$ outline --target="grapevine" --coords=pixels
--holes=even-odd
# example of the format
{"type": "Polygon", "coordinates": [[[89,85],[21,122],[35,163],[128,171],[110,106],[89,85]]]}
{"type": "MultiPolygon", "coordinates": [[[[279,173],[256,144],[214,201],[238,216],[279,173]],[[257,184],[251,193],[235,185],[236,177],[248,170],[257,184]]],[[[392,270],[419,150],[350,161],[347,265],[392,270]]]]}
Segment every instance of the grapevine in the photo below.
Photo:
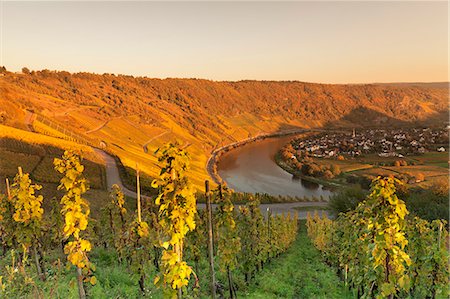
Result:
{"type": "Polygon", "coordinates": [[[162,233],[160,237],[160,245],[163,249],[161,261],[162,275],[155,278],[155,284],[161,283],[168,287],[169,295],[181,297],[182,292],[182,288],[188,285],[191,274],[193,274],[192,268],[183,260],[183,247],[184,239],[188,231],[193,231],[195,227],[196,199],[194,195],[194,191],[185,173],[189,168],[189,155],[184,149],[180,149],[178,143],[173,144],[169,143],[162,148],[158,149],[158,159],[163,165],[159,177],[152,182],[152,187],[159,189],[159,194],[154,202],[159,206],[159,223],[162,229],[162,233]]]}
{"type": "Polygon", "coordinates": [[[64,246],[64,251],[67,256],[68,261],[73,265],[77,267],[79,294],[80,298],[85,298],[85,291],[83,285],[83,281],[88,281],[92,284],[96,284],[96,278],[91,274],[95,269],[94,265],[90,263],[87,253],[92,249],[91,243],[80,235],[88,227],[88,217],[90,213],[89,203],[81,196],[89,189],[88,184],[83,175],[84,167],[81,163],[82,159],[79,152],[71,151],[65,151],[61,159],[55,158],[54,161],[55,170],[64,175],[60,181],[59,190],[64,190],[65,193],[61,200],[62,208],[61,212],[65,219],[63,230],[64,238],[70,241],[64,246]]]}

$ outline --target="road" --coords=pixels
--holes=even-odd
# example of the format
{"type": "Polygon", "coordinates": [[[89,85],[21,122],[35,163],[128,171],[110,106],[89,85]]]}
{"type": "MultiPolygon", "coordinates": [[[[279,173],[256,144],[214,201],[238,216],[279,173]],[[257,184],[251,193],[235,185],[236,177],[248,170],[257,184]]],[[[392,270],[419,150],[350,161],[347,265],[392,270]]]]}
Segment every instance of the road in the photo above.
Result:
{"type": "MultiPolygon", "coordinates": [[[[291,214],[298,213],[300,219],[305,219],[307,215],[307,211],[299,211],[294,208],[308,207],[311,206],[326,207],[328,203],[324,202],[295,202],[293,203],[284,203],[262,204],[260,206],[261,212],[266,216],[268,208],[272,214],[281,214],[291,212],[291,214]]],[[[136,192],[130,190],[125,187],[122,183],[120,178],[119,171],[115,159],[111,156],[105,152],[97,148],[93,148],[95,152],[99,154],[103,159],[105,163],[106,169],[106,173],[107,183],[108,189],[111,189],[112,185],[116,184],[122,189],[123,193],[127,196],[136,198],[137,196],[136,192]]],[[[205,203],[198,203],[197,205],[199,209],[205,208],[205,203]]],[[[143,198],[148,198],[150,197],[143,196],[143,198]]]]}

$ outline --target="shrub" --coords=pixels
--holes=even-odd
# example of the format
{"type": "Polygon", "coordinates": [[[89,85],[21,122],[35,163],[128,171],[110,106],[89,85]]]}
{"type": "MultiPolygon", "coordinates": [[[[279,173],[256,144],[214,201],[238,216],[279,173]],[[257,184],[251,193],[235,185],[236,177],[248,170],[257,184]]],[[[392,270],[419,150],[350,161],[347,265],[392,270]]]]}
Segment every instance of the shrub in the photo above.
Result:
{"type": "Polygon", "coordinates": [[[333,175],[337,176],[341,174],[341,170],[339,166],[340,165],[332,164],[331,163],[330,169],[333,174],[333,175]]]}
{"type": "Polygon", "coordinates": [[[449,193],[449,183],[448,179],[443,178],[441,179],[435,180],[432,184],[430,189],[434,194],[441,195],[447,197],[448,197],[449,193]]]}
{"type": "Polygon", "coordinates": [[[331,215],[337,217],[340,213],[344,213],[355,209],[359,203],[365,199],[367,192],[362,189],[359,185],[347,188],[331,196],[329,202],[330,211],[331,215]]]}
{"type": "Polygon", "coordinates": [[[425,180],[425,177],[423,173],[418,173],[417,175],[416,173],[415,179],[416,177],[416,181],[420,181],[420,182],[425,180]]]}
{"type": "Polygon", "coordinates": [[[324,178],[326,179],[330,179],[334,178],[334,177],[333,173],[329,170],[325,170],[324,174],[323,175],[324,178]]]}
{"type": "Polygon", "coordinates": [[[416,192],[411,192],[405,199],[405,201],[409,211],[414,214],[421,218],[429,221],[439,219],[447,219],[449,214],[449,203],[447,195],[437,194],[432,191],[434,190],[423,190],[416,192]]]}

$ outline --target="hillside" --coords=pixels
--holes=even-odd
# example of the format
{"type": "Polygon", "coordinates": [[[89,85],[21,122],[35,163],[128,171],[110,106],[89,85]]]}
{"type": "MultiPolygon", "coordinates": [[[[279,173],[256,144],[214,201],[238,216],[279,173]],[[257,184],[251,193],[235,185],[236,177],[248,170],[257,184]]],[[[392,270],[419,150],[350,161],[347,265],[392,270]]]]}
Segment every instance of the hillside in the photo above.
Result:
{"type": "Polygon", "coordinates": [[[333,85],[296,82],[245,81],[233,82],[219,82],[196,79],[153,79],[120,75],[58,72],[44,70],[25,74],[4,72],[0,79],[0,123],[23,129],[29,129],[31,110],[41,117],[34,121],[35,130],[50,135],[62,134],[44,122],[49,120],[68,131],[70,136],[81,136],[97,143],[104,142],[108,150],[120,157],[125,166],[135,168],[137,162],[141,170],[152,176],[158,172],[152,152],[164,142],[177,139],[188,147],[193,158],[192,165],[194,183],[199,187],[208,176],[205,167],[209,154],[216,147],[262,133],[267,133],[296,128],[327,127],[381,126],[429,124],[442,125],[448,120],[448,90],[425,84],[412,84],[333,85]]]}

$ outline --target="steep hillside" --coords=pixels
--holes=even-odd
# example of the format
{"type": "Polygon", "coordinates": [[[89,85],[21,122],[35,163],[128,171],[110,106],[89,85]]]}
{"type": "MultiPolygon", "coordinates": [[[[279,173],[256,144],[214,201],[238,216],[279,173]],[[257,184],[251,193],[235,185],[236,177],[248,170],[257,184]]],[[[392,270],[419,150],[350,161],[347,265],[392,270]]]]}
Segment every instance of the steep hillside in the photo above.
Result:
{"type": "Polygon", "coordinates": [[[442,125],[448,119],[448,89],[436,88],[432,85],[332,85],[292,82],[247,81],[231,82],[218,82],[195,79],[153,79],[109,74],[99,75],[84,73],[71,74],[66,72],[54,72],[45,70],[27,74],[5,73],[0,78],[0,123],[26,129],[31,121],[28,110],[40,115],[37,124],[41,131],[50,135],[53,128],[46,128],[45,118],[77,135],[107,144],[108,149],[119,156],[125,165],[133,167],[138,163],[143,171],[153,176],[158,172],[152,152],[165,141],[177,139],[189,146],[193,157],[193,178],[199,187],[207,176],[205,165],[210,152],[216,147],[262,133],[268,133],[293,128],[392,125],[411,125],[419,123],[430,123],[442,125]]]}

